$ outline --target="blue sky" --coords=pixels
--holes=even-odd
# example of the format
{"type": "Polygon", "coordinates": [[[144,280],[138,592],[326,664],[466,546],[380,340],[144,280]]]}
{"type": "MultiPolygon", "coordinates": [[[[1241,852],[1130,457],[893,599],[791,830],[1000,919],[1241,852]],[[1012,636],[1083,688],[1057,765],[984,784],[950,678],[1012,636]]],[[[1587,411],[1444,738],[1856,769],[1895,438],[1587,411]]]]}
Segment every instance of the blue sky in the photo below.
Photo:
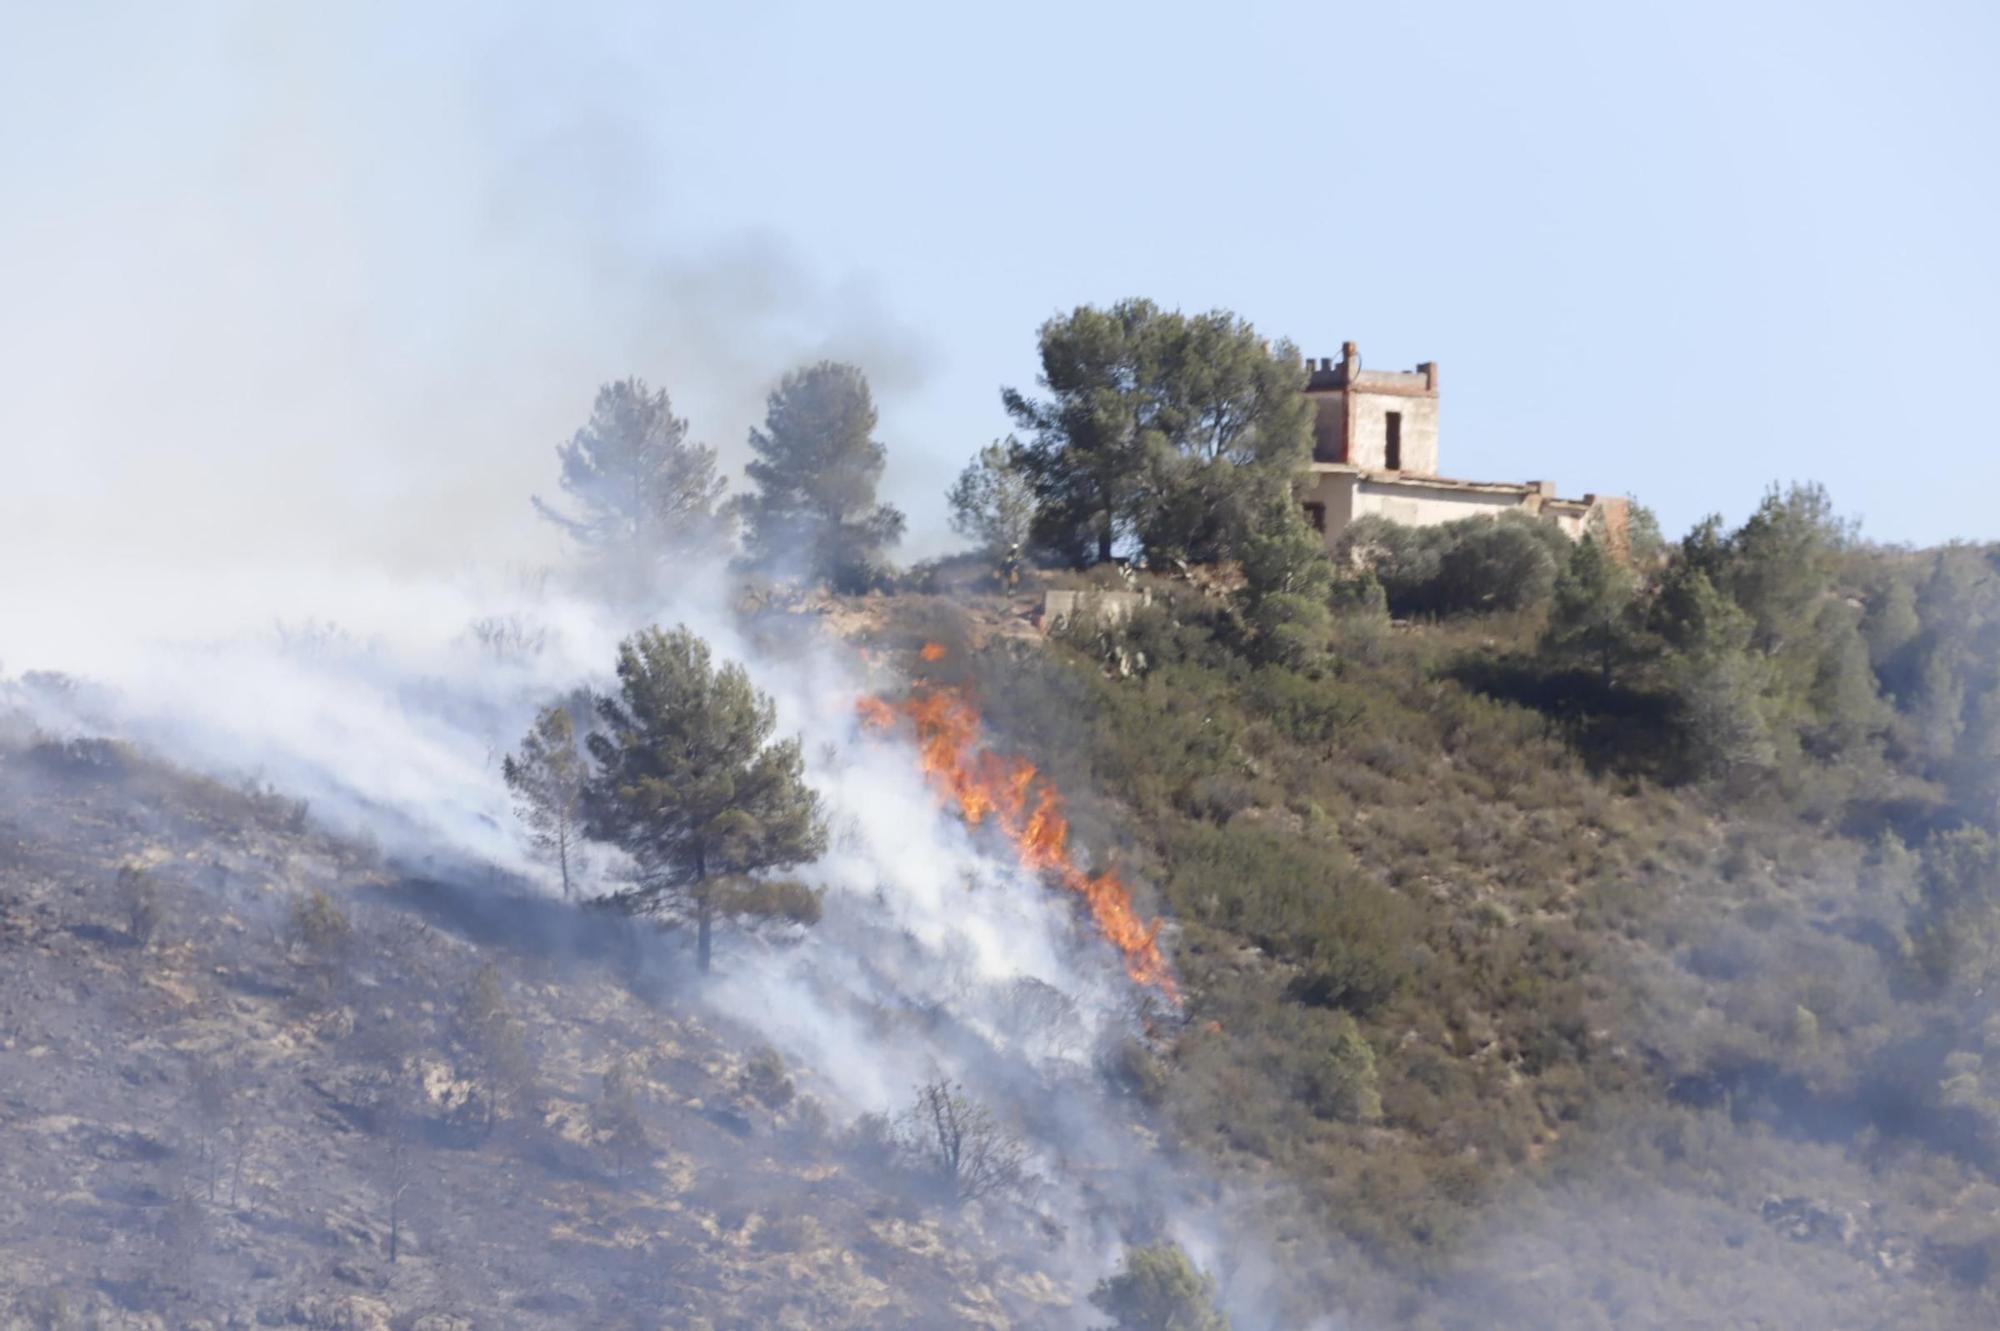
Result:
{"type": "Polygon", "coordinates": [[[996,388],[1033,381],[1035,326],[1070,306],[1138,295],[1190,309],[1226,306],[1319,356],[1351,337],[1378,368],[1441,362],[1446,473],[1637,495],[1676,533],[1709,510],[1740,519],[1771,481],[1816,478],[1880,540],[2000,539],[2000,462],[1988,409],[1999,354],[2000,8],[1979,4],[1150,4],[501,6],[0,6],[0,356],[0,446],[15,484],[1,491],[0,554],[80,548],[74,514],[118,514],[109,557],[376,557],[436,564],[488,540],[527,551],[540,539],[523,495],[551,483],[554,444],[579,422],[597,381],[633,371],[664,385],[733,464],[769,383],[792,362],[825,353],[859,359],[878,383],[893,498],[910,510],[919,554],[943,543],[941,490],[978,445],[1005,430],[996,388]]]}

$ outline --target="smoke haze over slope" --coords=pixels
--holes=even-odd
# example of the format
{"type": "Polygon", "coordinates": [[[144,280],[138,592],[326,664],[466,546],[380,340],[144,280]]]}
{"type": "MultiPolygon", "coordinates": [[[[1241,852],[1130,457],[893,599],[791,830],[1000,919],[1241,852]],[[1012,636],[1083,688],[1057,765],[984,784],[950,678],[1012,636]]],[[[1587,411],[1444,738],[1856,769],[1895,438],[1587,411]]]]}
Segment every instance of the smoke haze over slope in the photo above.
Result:
{"type": "MultiPolygon", "coordinates": [[[[42,574],[187,566],[358,564],[439,570],[473,557],[534,562],[553,548],[526,497],[552,483],[551,449],[582,421],[599,381],[637,373],[665,386],[733,474],[764,393],[791,364],[825,355],[859,360],[888,405],[922,383],[931,353],[876,300],[865,278],[815,272],[780,235],[711,228],[682,196],[629,98],[646,34],[570,27],[475,5],[387,37],[388,10],[277,11],[244,4],[196,11],[37,9],[12,14],[0,107],[21,133],[0,146],[0,348],[0,437],[6,438],[7,480],[0,488],[0,562],[42,574]],[[537,88],[592,89],[588,100],[543,101],[537,88]]],[[[0,578],[0,620],[32,587],[0,578]]]]}

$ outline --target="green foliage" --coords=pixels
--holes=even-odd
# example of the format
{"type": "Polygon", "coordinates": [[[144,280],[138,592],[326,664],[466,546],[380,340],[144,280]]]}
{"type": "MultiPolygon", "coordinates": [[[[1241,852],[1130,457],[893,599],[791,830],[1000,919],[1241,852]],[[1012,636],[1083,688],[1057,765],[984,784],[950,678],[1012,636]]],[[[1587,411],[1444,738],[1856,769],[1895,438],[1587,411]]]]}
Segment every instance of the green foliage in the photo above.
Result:
{"type": "Polygon", "coordinates": [[[1982,826],[2000,831],[2000,549],[1951,546],[1894,568],[1887,596],[1899,585],[1910,586],[1919,629],[1895,650],[1881,668],[1900,715],[1900,736],[1914,749],[1926,774],[1949,785],[1960,815],[1982,826]]]}
{"type": "Polygon", "coordinates": [[[716,914],[788,922],[803,926],[817,925],[823,915],[822,894],[796,880],[782,877],[729,875],[713,879],[709,888],[716,914]]]}
{"type": "Polygon", "coordinates": [[[1558,661],[1572,661],[1599,672],[1603,685],[1611,686],[1618,670],[1634,655],[1638,630],[1638,581],[1630,565],[1615,558],[1595,536],[1587,534],[1572,550],[1554,586],[1547,629],[1542,644],[1543,655],[1558,661]]]}
{"type": "Polygon", "coordinates": [[[1690,653],[1671,663],[1668,678],[1677,703],[1688,770],[1697,776],[1730,778],[1771,768],[1778,758],[1763,704],[1769,678],[1760,659],[1745,651],[1721,649],[1690,653]]]}
{"type": "Polygon", "coordinates": [[[1234,933],[1299,968],[1293,989],[1298,999],[1315,1005],[1370,1010],[1391,998],[1410,976],[1408,949],[1415,924],[1405,899],[1359,873],[1338,846],[1316,845],[1266,827],[1234,823],[1225,827],[1190,826],[1176,833],[1166,852],[1169,897],[1179,914],[1234,933]]]}
{"type": "Polygon", "coordinates": [[[1305,1094],[1315,1113],[1351,1124],[1370,1124],[1381,1120],[1383,1110],[1374,1055],[1351,1014],[1336,1013],[1331,1037],[1308,1073],[1305,1094]]]}
{"type": "Polygon", "coordinates": [[[875,498],[887,451],[872,437],[878,420],[865,376],[853,365],[825,361],[789,372],[769,397],[764,427],[750,431],[750,446],[757,455],[745,469],[757,489],[740,500],[751,561],[765,567],[800,566],[809,576],[827,580],[839,591],[857,592],[878,584],[887,573],[885,553],[901,540],[907,522],[899,510],[875,498]]]}
{"type": "Polygon", "coordinates": [[[1911,933],[1916,960],[1928,979],[1938,985],[1950,984],[1975,993],[2000,977],[2000,842],[1982,828],[1962,827],[1935,835],[1923,848],[1919,899],[1913,912],[1911,933]]]}
{"type": "Polygon", "coordinates": [[[577,542],[612,587],[624,593],[643,593],[679,561],[691,555],[709,556],[729,545],[732,524],[720,504],[726,483],[717,475],[714,449],[689,441],[687,420],[674,416],[668,394],[632,377],[603,385],[596,396],[590,420],[557,450],[561,465],[560,484],[574,507],[567,513],[536,497],[535,508],[577,542]]]}
{"type": "MultiPolygon", "coordinates": [[[[1108,846],[1176,923],[1172,954],[1189,1000],[1188,1023],[1171,1042],[1106,1051],[1106,1070],[1185,1141],[1251,1177],[1295,1183],[1304,1213],[1337,1226],[1376,1260],[1425,1278],[1478,1257],[1476,1206],[1497,1191],[1534,1198],[1597,1169],[1602,1150],[1634,1153],[1633,1177],[1672,1178],[1680,1202],[1753,1217],[1766,1190],[1820,1186],[1758,1173],[1786,1157],[1806,1180],[1831,1167],[1868,1189],[1888,1178],[1873,1160],[1999,1158],[2000,1034],[1975,1018],[2000,970],[2000,870],[1992,850],[2000,760],[2000,558],[1987,549],[1916,552],[1865,547],[1809,492],[1775,493],[1743,529],[1707,521],[1670,551],[1623,561],[1594,539],[1572,546],[1550,527],[1490,520],[1432,536],[1403,529],[1357,571],[1290,558],[1285,532],[1274,528],[1244,549],[1245,593],[1227,602],[1142,576],[1154,602],[1129,620],[1037,653],[999,645],[975,660],[988,718],[1074,796],[1075,842],[1086,855],[1108,846]],[[1273,644],[1295,571],[1333,611],[1328,650],[1286,651],[1273,644]],[[1812,1148],[1730,1144],[1778,1137],[1811,1124],[1812,1148]],[[1431,621],[1387,625],[1385,602],[1431,621]],[[1620,1138],[1636,1115],[1650,1125],[1642,1142],[1620,1138]]],[[[1949,1248],[1976,1269],[1982,1234],[1949,1248]]]]}
{"type": "Polygon", "coordinates": [[[1289,503],[1291,482],[1309,458],[1312,413],[1299,356],[1289,343],[1268,344],[1245,322],[1224,310],[1189,316],[1135,298],[1106,309],[1083,306],[1040,329],[1041,400],[1004,388],[1003,403],[1028,440],[1014,451],[1014,462],[1032,485],[1037,503],[1034,537],[1042,548],[1074,563],[1109,560],[1120,537],[1134,537],[1149,560],[1206,562],[1237,557],[1269,511],[1289,503]]]}
{"type": "Polygon", "coordinates": [[[1571,543],[1553,524],[1520,514],[1506,512],[1497,517],[1475,517],[1432,526],[1408,526],[1375,516],[1358,519],[1343,534],[1334,562],[1364,572],[1381,585],[1388,609],[1398,615],[1448,615],[1515,610],[1543,605],[1551,595],[1558,572],[1571,559],[1571,543]]]}
{"type": "MultiPolygon", "coordinates": [[[[1517,679],[1506,690],[1555,711],[1578,739],[1598,733],[1595,754],[1632,769],[1721,784],[1739,794],[1757,787],[1826,816],[1863,789],[1881,787],[1894,718],[1884,688],[1909,710],[1924,707],[1918,699],[1946,699],[1917,729],[1934,737],[1958,734],[1963,695],[1953,693],[1959,673],[1931,669],[1938,685],[1927,689],[1921,602],[1890,560],[1857,544],[1851,525],[1834,516],[1824,491],[1813,485],[1771,491],[1753,516],[1734,532],[1712,517],[1698,525],[1663,559],[1618,560],[1592,537],[1569,552],[1530,672],[1543,674],[1540,685],[1517,679]],[[1597,677],[1595,690],[1583,688],[1575,676],[1586,668],[1597,677]]],[[[1386,568],[1426,575],[1423,542],[1398,537],[1406,548],[1383,561],[1386,568]]]]}
{"type": "Polygon", "coordinates": [[[639,882],[616,901],[627,910],[679,909],[695,918],[699,967],[709,967],[712,919],[723,911],[747,912],[764,899],[730,882],[734,878],[807,862],[823,851],[826,835],[817,797],[804,783],[799,740],[771,741],[776,715],[769,699],[754,689],[741,665],[714,666],[706,643],[682,626],[668,633],[654,627],[634,635],[619,646],[619,694],[598,700],[601,730],[588,741],[598,769],[585,790],[585,825],[593,836],[622,846],[637,863],[639,882]]]}
{"type": "Polygon", "coordinates": [[[1303,665],[1325,651],[1332,623],[1328,604],[1334,582],[1333,567],[1294,505],[1286,504],[1274,509],[1243,546],[1242,560],[1245,579],[1245,613],[1260,659],[1293,666],[1303,665]]]}
{"type": "Polygon", "coordinates": [[[1775,487],[1768,492],[1758,509],[1727,542],[1724,587],[1754,624],[1753,644],[1768,655],[1809,635],[1808,629],[1839,568],[1839,553],[1853,541],[1852,526],[1835,518],[1827,491],[1817,485],[1799,485],[1782,492],[1775,487]]]}
{"type": "Polygon", "coordinates": [[[1089,1297],[1093,1305],[1112,1319],[1112,1331],[1230,1331],[1230,1320],[1214,1307],[1214,1281],[1196,1269],[1180,1249],[1169,1243],[1156,1246],[1128,1248],[1121,1272],[1100,1282],[1089,1297]]]}
{"type": "Polygon", "coordinates": [[[1296,593],[1277,593],[1260,598],[1248,611],[1246,617],[1258,648],[1260,660],[1294,667],[1304,665],[1325,652],[1332,625],[1331,617],[1324,602],[1296,593]]]}
{"type": "Polygon", "coordinates": [[[965,468],[947,494],[952,530],[976,543],[982,552],[995,559],[1017,558],[1030,539],[1035,516],[1035,495],[1029,480],[1014,460],[1020,444],[1012,438],[987,444],[965,468]]]}
{"type": "Polygon", "coordinates": [[[1905,681],[1899,676],[1907,655],[1923,628],[1917,609],[1916,592],[1909,582],[1884,568],[1885,580],[1875,587],[1868,598],[1862,624],[1862,632],[1868,647],[1870,663],[1891,695],[1905,692],[1905,681]]]}
{"type": "Polygon", "coordinates": [[[503,758],[502,770],[505,781],[514,794],[517,812],[529,830],[533,846],[558,866],[564,900],[573,897],[573,874],[581,868],[580,845],[583,800],[589,774],[573,706],[553,703],[540,712],[517,754],[503,758]]]}

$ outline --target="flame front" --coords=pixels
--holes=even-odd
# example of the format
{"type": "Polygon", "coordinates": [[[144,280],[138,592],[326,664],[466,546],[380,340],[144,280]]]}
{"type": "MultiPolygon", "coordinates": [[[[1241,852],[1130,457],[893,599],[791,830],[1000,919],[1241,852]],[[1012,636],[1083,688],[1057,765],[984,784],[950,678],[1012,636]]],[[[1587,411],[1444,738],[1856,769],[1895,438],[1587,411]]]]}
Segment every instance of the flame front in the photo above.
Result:
{"type": "MultiPolygon", "coordinates": [[[[1128,975],[1135,981],[1155,988],[1178,1005],[1179,989],[1156,942],[1161,922],[1144,923],[1133,908],[1129,890],[1112,872],[1089,874],[1071,859],[1067,844],[1069,830],[1059,791],[1026,758],[997,755],[982,745],[980,714],[961,689],[927,685],[896,704],[865,696],[856,707],[865,726],[887,730],[900,715],[913,725],[923,771],[969,824],[994,824],[1015,849],[1023,865],[1082,898],[1099,930],[1122,954],[1128,975]]],[[[934,642],[923,647],[921,659],[936,662],[946,653],[934,642]]]]}

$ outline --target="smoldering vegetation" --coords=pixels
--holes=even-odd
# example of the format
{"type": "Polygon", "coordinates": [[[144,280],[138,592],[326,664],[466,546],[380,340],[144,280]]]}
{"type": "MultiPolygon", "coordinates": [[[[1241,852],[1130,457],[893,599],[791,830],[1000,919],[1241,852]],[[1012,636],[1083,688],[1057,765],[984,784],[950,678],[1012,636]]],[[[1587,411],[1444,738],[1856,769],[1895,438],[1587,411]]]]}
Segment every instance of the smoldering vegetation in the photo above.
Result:
{"type": "Polygon", "coordinates": [[[5,890],[5,1238],[9,1310],[24,1325],[576,1326],[973,1325],[1033,1317],[1054,1296],[1047,1277],[961,1229],[944,1242],[915,1161],[834,1124],[813,1081],[739,1028],[696,1014],[659,975],[652,932],[626,919],[495,896],[494,886],[408,882],[377,855],[308,829],[269,799],[168,769],[120,744],[9,743],[0,764],[6,787],[5,890]]]}
{"type": "MultiPolygon", "coordinates": [[[[945,816],[901,743],[859,734],[853,713],[862,674],[814,624],[771,609],[743,622],[689,590],[677,607],[755,669],[805,736],[834,836],[806,877],[828,906],[816,929],[724,930],[716,975],[696,976],[682,933],[562,902],[514,822],[498,759],[541,701],[602,680],[611,614],[554,598],[544,585],[540,604],[411,637],[318,624],[158,650],[125,681],[33,674],[8,683],[10,824],[20,860],[9,899],[40,910],[61,879],[96,924],[25,923],[13,938],[58,973],[91,967],[100,949],[135,994],[104,1008],[19,970],[47,1030],[9,1051],[76,1073],[13,1103],[18,1123],[66,1122],[108,1094],[96,1074],[142,1077],[100,1051],[132,1035],[160,1053],[143,1078],[160,1089],[121,1120],[147,1139],[142,1163],[206,1161],[198,1198],[177,1184],[129,1182],[135,1202],[179,1205],[205,1255],[200,1279],[170,1280],[136,1250],[126,1275],[89,1279],[85,1238],[60,1226],[38,1239],[17,1289],[23,1310],[185,1321],[243,1312],[291,1322],[471,1306],[475,1321],[509,1305],[407,1272],[442,1228],[475,1234],[488,1210],[533,1218],[437,1260],[462,1274],[555,1233],[543,1189],[616,1190],[659,1173],[646,1141],[680,1139],[690,1162],[657,1197],[696,1195],[729,1212],[731,1234],[780,1203],[800,1208],[767,1231],[774,1252],[836,1251],[816,1189],[845,1190],[936,1262],[943,1242],[957,1273],[925,1294],[928,1279],[857,1275],[855,1325],[950,1325],[963,1318],[1068,1326],[1129,1230],[1165,1233],[1167,1216],[1210,1219],[1095,1071],[1145,1029],[1114,955],[997,845],[945,816]],[[296,1187],[255,1172],[242,1133],[189,1147],[184,1099],[219,1078],[249,1085],[277,1125],[258,1148],[325,1177],[296,1187]],[[666,1054],[687,1022],[707,1061],[743,1064],[704,1083],[666,1054]],[[700,1126],[693,1137],[648,1115],[666,1080],[700,1126]],[[769,1177],[708,1145],[728,1142],[784,1160],[769,1177]],[[252,1067],[209,1068],[223,1046],[262,1050],[252,1067]],[[343,1214],[346,1237],[296,1218],[293,1208],[343,1214]],[[422,1200],[437,1188],[469,1200],[444,1220],[422,1200]],[[162,749],[223,775],[197,778],[161,764],[162,749]],[[353,1136],[322,1153],[306,1130],[313,1123],[353,1136]],[[606,1004],[627,1013],[618,1041],[600,1034],[606,1004]]],[[[700,1223],[656,1229],[625,1257],[639,1276],[577,1262],[568,1293],[526,1313],[712,1318],[715,1325],[765,1326],[780,1308],[718,1273],[712,1302],[660,1274],[711,1261],[689,1246],[700,1223]]],[[[630,865],[601,845],[578,886],[586,900],[616,891],[630,865]]],[[[153,1234],[155,1215],[94,1213],[92,1233],[153,1234]]],[[[806,1325],[842,1325],[839,1295],[813,1293],[806,1325]]],[[[34,1174],[17,1196],[63,1196],[55,1175],[34,1174]]],[[[73,1141],[59,1140],[37,1158],[76,1166],[73,1141]]],[[[834,1281],[845,1284],[856,1250],[843,1239],[834,1281]]]]}
{"type": "MultiPolygon", "coordinates": [[[[1738,531],[1707,523],[1670,548],[1643,522],[1573,544],[1524,520],[1364,532],[1336,563],[1281,499],[1306,423],[1285,350],[1223,311],[1193,321],[1138,301],[1121,355],[1166,375],[1166,399],[1236,391],[1263,404],[1237,461],[1192,437],[1108,491],[1090,478],[1130,459],[1085,416],[1018,399],[1035,444],[984,449],[951,499],[982,552],[903,573],[893,563],[904,515],[876,498],[885,455],[865,374],[825,361],[784,376],[752,441],[751,490],[733,497],[665,392],[617,380],[559,454],[561,495],[542,506],[580,546],[565,573],[503,580],[272,582],[262,623],[166,636],[109,630],[76,651],[34,621],[5,627],[46,671],[9,679],[10,903],[34,1042],[10,1044],[23,1231],[55,1209],[16,1299],[22,1317],[308,1324],[588,1324],[1224,1327],[1990,1323],[1996,1293],[1989,985],[1995,954],[1993,553],[1868,548],[1810,486],[1775,492],[1738,531]],[[1138,591],[1132,612],[1036,632],[1036,592],[1138,591]],[[287,1128],[260,1139],[234,1104],[248,1085],[287,1128]],[[92,1244],[121,1255],[112,1275],[86,1275],[92,1244]],[[146,1094],[121,1118],[109,1074],[146,1094]]],[[[1045,356],[1103,318],[1089,309],[1044,327],[1045,356]]]]}

